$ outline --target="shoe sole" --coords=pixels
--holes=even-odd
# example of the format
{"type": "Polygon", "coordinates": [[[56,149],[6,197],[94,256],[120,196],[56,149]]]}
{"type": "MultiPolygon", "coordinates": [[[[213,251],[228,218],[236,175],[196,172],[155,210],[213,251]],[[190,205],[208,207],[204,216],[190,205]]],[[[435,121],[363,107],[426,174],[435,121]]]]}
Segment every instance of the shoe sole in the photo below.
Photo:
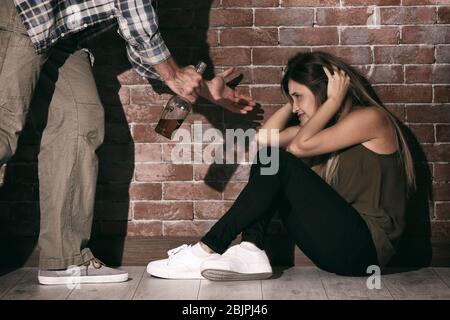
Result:
{"type": "Polygon", "coordinates": [[[209,280],[214,281],[234,281],[257,280],[262,280],[267,279],[271,277],[273,273],[272,272],[258,273],[240,273],[231,271],[215,269],[206,269],[201,272],[203,277],[209,280]]]}
{"type": "Polygon", "coordinates": [[[72,285],[77,284],[100,283],[113,283],[124,282],[129,280],[128,273],[124,274],[104,276],[76,276],[62,277],[58,277],[38,276],[38,280],[41,285],[72,285]]]}
{"type": "Polygon", "coordinates": [[[173,271],[169,272],[166,270],[162,270],[155,268],[147,268],[147,273],[151,276],[164,279],[183,280],[200,280],[205,278],[198,272],[180,273],[173,272],[173,271]]]}

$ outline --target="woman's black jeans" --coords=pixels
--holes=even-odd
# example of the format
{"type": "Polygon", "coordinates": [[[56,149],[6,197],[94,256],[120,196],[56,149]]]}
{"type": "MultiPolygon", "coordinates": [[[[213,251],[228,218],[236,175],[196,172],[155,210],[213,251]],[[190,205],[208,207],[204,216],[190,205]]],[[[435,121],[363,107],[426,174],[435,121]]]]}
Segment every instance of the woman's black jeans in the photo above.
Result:
{"type": "Polygon", "coordinates": [[[288,232],[300,249],[321,269],[342,275],[355,276],[367,275],[367,266],[378,264],[376,250],[369,230],[365,222],[357,211],[329,185],[300,159],[282,149],[268,149],[263,152],[279,152],[279,171],[273,175],[265,175],[261,174],[260,150],[251,168],[249,182],[240,194],[231,208],[211,229],[201,240],[205,244],[216,252],[221,254],[226,251],[231,242],[242,232],[242,241],[252,242],[262,249],[266,229],[275,212],[278,211],[288,232]]]}

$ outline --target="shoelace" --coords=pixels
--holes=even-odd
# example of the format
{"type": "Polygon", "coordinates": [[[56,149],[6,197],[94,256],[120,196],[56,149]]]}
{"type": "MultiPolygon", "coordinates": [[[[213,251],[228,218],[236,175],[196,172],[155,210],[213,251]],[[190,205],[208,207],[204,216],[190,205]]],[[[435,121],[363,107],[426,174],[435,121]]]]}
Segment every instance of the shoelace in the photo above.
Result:
{"type": "Polygon", "coordinates": [[[91,263],[92,261],[92,265],[93,265],[95,269],[99,269],[104,265],[106,265],[103,262],[98,259],[94,257],[93,259],[92,257],[92,259],[88,261],[81,265],[86,266],[88,267],[91,263]]]}
{"type": "Polygon", "coordinates": [[[189,247],[187,244],[184,244],[180,246],[175,248],[168,251],[167,252],[167,253],[169,257],[169,261],[178,253],[183,250],[189,247]]]}

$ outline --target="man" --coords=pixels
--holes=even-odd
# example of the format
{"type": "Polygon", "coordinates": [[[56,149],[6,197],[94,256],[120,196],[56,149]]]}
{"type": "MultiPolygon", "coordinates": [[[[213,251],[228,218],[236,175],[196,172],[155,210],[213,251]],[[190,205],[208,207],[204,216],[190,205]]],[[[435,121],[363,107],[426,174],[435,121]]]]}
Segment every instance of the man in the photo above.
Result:
{"type": "Polygon", "coordinates": [[[204,81],[192,66],[181,68],[175,63],[158,30],[157,19],[152,1],[116,0],[4,0],[0,9],[0,165],[4,164],[15,152],[19,135],[22,130],[31,101],[44,104],[45,97],[50,97],[47,126],[43,132],[38,160],[39,168],[41,223],[39,242],[40,251],[39,280],[40,284],[91,283],[119,282],[128,280],[128,274],[123,271],[106,267],[86,247],[91,231],[98,165],[95,151],[103,143],[104,127],[104,114],[91,69],[92,55],[83,48],[84,41],[108,29],[118,26],[119,33],[126,41],[128,59],[135,70],[143,77],[163,80],[175,93],[193,103],[199,95],[231,111],[245,113],[253,108],[254,104],[251,98],[241,96],[225,85],[224,77],[232,73],[230,69],[210,81],[204,81]]]}

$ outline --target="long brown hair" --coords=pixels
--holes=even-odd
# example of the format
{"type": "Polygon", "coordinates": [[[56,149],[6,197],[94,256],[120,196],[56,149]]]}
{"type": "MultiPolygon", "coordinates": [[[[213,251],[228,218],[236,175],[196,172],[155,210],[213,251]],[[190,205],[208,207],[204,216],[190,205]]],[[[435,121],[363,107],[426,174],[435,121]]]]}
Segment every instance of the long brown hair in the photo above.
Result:
{"type": "MultiPolygon", "coordinates": [[[[350,86],[347,95],[335,116],[330,121],[327,125],[327,127],[334,125],[350,112],[358,108],[369,107],[376,107],[384,112],[393,125],[395,129],[397,149],[400,151],[400,158],[404,167],[409,191],[416,190],[416,181],[413,160],[405,137],[399,125],[399,121],[383,104],[375,92],[368,80],[364,77],[355,69],[340,59],[330,54],[323,52],[313,52],[311,53],[299,53],[289,60],[285,73],[281,82],[283,92],[292,104],[292,99],[289,94],[288,84],[290,80],[294,81],[309,88],[315,96],[318,106],[322,105],[327,99],[327,93],[328,79],[323,69],[324,66],[333,73],[333,65],[344,71],[351,79],[350,86]]],[[[337,177],[336,175],[339,158],[339,150],[328,155],[325,161],[320,165],[319,172],[321,176],[327,183],[332,184],[337,177]]]]}

